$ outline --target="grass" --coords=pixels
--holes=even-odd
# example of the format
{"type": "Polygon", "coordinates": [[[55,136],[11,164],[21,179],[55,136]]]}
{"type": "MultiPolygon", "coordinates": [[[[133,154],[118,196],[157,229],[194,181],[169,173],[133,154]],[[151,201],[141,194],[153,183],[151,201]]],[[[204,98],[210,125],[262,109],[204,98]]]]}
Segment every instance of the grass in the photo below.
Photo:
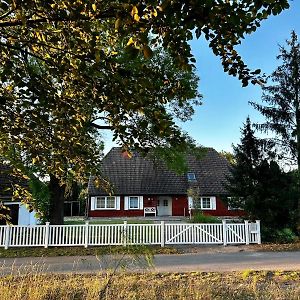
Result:
{"type": "Polygon", "coordinates": [[[269,272],[265,271],[255,272],[246,270],[245,272],[217,273],[179,273],[157,274],[153,273],[135,274],[102,274],[92,275],[86,274],[82,275],[78,274],[62,275],[42,275],[38,273],[31,273],[21,276],[8,276],[0,278],[0,290],[1,300],[15,300],[19,299],[34,300],[75,300],[83,299],[88,300],[101,299],[105,300],[132,299],[141,299],[154,300],[167,299],[187,300],[191,299],[200,300],[227,300],[225,299],[246,300],[256,299],[263,300],[279,299],[294,300],[299,299],[300,291],[300,272],[269,272]]]}
{"type": "MultiPolygon", "coordinates": [[[[118,219],[113,219],[109,220],[89,220],[89,223],[92,224],[123,224],[124,222],[124,220],[118,219]]],[[[155,223],[151,220],[127,220],[127,223],[130,224],[152,224],[155,223]]],[[[64,223],[64,225],[80,225],[85,224],[85,220],[65,220],[64,223]]]]}
{"type": "Polygon", "coordinates": [[[95,255],[116,254],[131,253],[129,252],[144,253],[145,250],[154,254],[177,254],[180,252],[174,247],[165,247],[163,248],[159,246],[126,246],[128,247],[120,246],[102,246],[100,247],[90,247],[86,248],[82,247],[50,247],[46,249],[42,247],[26,247],[10,248],[6,250],[4,248],[0,248],[0,258],[5,258],[28,257],[44,257],[67,256],[80,256],[95,255]]]}

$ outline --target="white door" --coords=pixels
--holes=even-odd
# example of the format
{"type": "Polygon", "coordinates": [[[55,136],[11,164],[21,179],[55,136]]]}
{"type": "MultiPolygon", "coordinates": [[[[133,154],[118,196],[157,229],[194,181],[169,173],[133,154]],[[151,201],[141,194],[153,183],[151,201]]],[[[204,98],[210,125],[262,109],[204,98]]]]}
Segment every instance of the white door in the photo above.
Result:
{"type": "Polygon", "coordinates": [[[160,196],[159,198],[158,196],[158,201],[157,210],[158,216],[168,216],[172,215],[172,198],[167,196],[160,196]]]}

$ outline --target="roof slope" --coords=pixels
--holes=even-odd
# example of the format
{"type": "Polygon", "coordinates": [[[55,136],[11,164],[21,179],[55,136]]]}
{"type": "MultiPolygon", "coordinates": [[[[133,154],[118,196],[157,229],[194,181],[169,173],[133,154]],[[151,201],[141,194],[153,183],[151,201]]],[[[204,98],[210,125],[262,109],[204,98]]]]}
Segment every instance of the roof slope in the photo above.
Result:
{"type": "MultiPolygon", "coordinates": [[[[207,154],[201,160],[197,160],[194,156],[189,156],[187,160],[189,171],[195,173],[197,182],[188,182],[186,175],[179,175],[172,171],[168,170],[164,162],[156,163],[153,160],[143,157],[136,152],[132,158],[123,157],[121,148],[113,147],[110,151],[104,158],[102,162],[102,168],[103,174],[113,184],[115,195],[155,195],[171,195],[186,194],[188,187],[199,187],[201,195],[212,195],[227,194],[224,187],[224,183],[229,172],[229,164],[226,159],[221,156],[218,152],[211,148],[207,148],[207,154]]],[[[91,196],[108,194],[103,190],[96,188],[94,181],[94,177],[90,177],[88,191],[91,196]]]]}
{"type": "Polygon", "coordinates": [[[11,167],[6,165],[0,164],[0,200],[3,199],[11,199],[12,197],[13,191],[12,193],[12,188],[14,184],[18,184],[22,186],[23,187],[28,188],[28,182],[24,179],[20,179],[15,177],[11,175],[11,167]]]}

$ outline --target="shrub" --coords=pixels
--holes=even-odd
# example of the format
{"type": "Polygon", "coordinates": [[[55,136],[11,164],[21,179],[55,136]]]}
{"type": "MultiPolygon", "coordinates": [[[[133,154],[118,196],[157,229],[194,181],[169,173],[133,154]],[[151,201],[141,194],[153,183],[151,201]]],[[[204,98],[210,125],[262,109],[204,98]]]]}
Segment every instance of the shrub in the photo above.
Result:
{"type": "Polygon", "coordinates": [[[295,242],[297,238],[294,232],[289,228],[283,228],[285,229],[277,230],[276,231],[276,242],[281,243],[291,243],[295,242]]]}
{"type": "Polygon", "coordinates": [[[205,215],[200,211],[196,211],[198,212],[195,212],[190,221],[192,223],[218,223],[220,222],[216,217],[207,215],[205,215]]]}
{"type": "Polygon", "coordinates": [[[284,243],[292,243],[296,241],[297,240],[297,236],[295,234],[292,229],[288,228],[278,229],[262,227],[261,231],[262,237],[263,242],[267,242],[284,243]]]}

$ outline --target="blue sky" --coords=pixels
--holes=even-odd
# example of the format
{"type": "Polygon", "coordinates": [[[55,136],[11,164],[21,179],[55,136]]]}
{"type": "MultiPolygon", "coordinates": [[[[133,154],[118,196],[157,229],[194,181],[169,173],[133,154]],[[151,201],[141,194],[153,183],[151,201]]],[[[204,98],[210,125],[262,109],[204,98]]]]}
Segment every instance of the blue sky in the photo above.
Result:
{"type": "MultiPolygon", "coordinates": [[[[214,55],[203,38],[199,40],[193,40],[191,44],[195,56],[197,60],[196,66],[198,75],[200,76],[199,90],[203,97],[203,106],[197,107],[193,120],[180,125],[195,139],[197,143],[206,146],[213,147],[219,151],[223,150],[232,151],[231,145],[239,143],[240,137],[240,129],[248,114],[253,122],[263,121],[263,117],[256,111],[247,104],[251,100],[259,102],[261,98],[261,87],[250,85],[246,88],[242,88],[241,83],[237,78],[230,76],[224,72],[219,58],[214,55]]],[[[291,31],[295,30],[300,37],[300,0],[290,1],[291,8],[277,16],[273,16],[263,22],[256,32],[245,37],[238,49],[239,54],[241,55],[245,63],[253,70],[258,68],[268,75],[274,70],[279,63],[276,58],[279,52],[279,45],[284,45],[286,39],[289,39],[291,31]]],[[[112,147],[111,134],[107,133],[104,136],[106,146],[105,153],[112,147]]]]}
{"type": "MultiPolygon", "coordinates": [[[[237,78],[228,75],[223,71],[220,59],[215,56],[209,48],[205,40],[196,41],[192,41],[192,46],[193,52],[197,60],[197,72],[200,77],[199,91],[203,94],[203,105],[197,108],[193,120],[183,125],[182,128],[190,134],[201,145],[214,147],[218,151],[222,150],[231,151],[231,147],[232,143],[237,144],[240,139],[240,129],[246,118],[249,115],[253,122],[263,121],[263,117],[259,113],[249,106],[248,101],[253,100],[260,103],[261,95],[261,87],[251,85],[243,89],[237,78]]],[[[246,36],[238,50],[244,61],[251,69],[260,69],[268,75],[275,69],[279,62],[276,58],[279,52],[279,45],[284,45],[286,39],[289,39],[291,31],[295,30],[300,37],[300,0],[290,2],[291,7],[277,16],[273,16],[263,22],[258,30],[253,34],[246,36]]]]}

